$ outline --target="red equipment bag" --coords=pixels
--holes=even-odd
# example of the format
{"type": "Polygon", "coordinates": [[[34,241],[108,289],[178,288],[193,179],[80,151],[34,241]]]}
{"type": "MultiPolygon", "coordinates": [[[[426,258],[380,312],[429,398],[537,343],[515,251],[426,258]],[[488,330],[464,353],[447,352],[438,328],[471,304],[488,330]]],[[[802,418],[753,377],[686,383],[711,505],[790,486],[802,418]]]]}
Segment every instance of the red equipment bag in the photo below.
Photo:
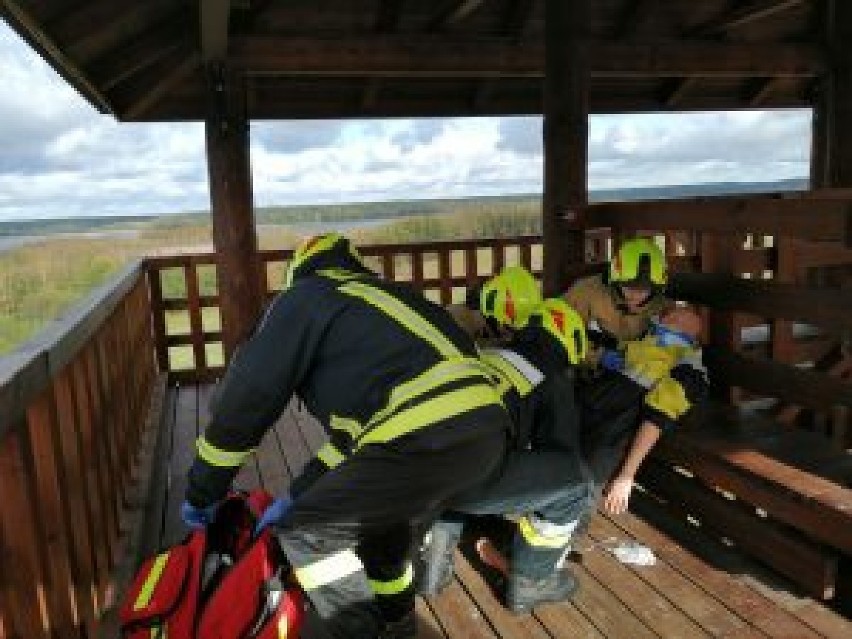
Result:
{"type": "Polygon", "coordinates": [[[248,493],[232,493],[217,510],[215,519],[206,529],[193,531],[183,542],[144,562],[139,569],[129,589],[120,612],[122,635],[125,639],[293,639],[297,638],[304,614],[304,599],[273,536],[266,529],[256,538],[252,535],[256,522],[273,500],[264,490],[248,493]]]}

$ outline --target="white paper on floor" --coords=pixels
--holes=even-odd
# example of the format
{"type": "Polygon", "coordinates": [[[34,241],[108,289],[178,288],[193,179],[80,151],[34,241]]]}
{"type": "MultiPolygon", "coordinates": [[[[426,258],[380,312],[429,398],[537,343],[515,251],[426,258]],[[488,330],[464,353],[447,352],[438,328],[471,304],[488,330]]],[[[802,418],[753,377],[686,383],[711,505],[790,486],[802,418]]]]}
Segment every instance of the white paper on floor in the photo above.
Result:
{"type": "Polygon", "coordinates": [[[621,563],[642,566],[651,566],[656,564],[656,558],[652,550],[648,547],[635,542],[623,542],[615,546],[609,548],[610,551],[621,563]]]}

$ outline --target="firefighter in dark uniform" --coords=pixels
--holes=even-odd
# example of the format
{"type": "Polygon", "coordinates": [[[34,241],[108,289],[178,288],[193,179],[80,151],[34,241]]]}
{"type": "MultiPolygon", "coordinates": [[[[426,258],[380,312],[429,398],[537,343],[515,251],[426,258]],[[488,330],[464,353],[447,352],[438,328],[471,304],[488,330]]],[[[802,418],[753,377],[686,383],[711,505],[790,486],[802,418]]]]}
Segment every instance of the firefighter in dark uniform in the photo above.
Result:
{"type": "Polygon", "coordinates": [[[423,570],[418,580],[418,589],[425,594],[436,594],[451,581],[452,573],[452,553],[461,535],[465,514],[520,514],[509,554],[509,573],[503,594],[505,605],[515,613],[527,612],[537,604],[570,598],[578,585],[570,572],[558,566],[567,551],[581,515],[588,511],[594,500],[594,481],[581,456],[579,437],[579,413],[574,394],[574,367],[583,361],[588,350],[583,320],[561,299],[546,300],[531,316],[526,327],[515,333],[511,342],[498,348],[483,350],[481,357],[501,379],[504,402],[513,420],[513,437],[506,460],[494,480],[461,496],[452,503],[451,510],[432,529],[428,543],[424,544],[423,570]]]}
{"type": "Polygon", "coordinates": [[[433,520],[454,497],[483,483],[497,468],[504,455],[510,422],[491,375],[483,366],[471,341],[446,312],[407,287],[381,281],[367,268],[346,239],[333,233],[311,239],[296,250],[288,272],[287,289],[274,300],[252,337],[239,348],[224,377],[209,427],[197,443],[197,455],[190,471],[184,518],[192,525],[204,525],[236,475],[295,393],[323,424],[331,439],[321,453],[330,469],[302,486],[286,516],[276,525],[277,535],[298,580],[312,601],[328,635],[343,639],[414,635],[413,606],[391,625],[384,622],[372,596],[376,588],[389,592],[411,592],[411,570],[406,568],[411,528],[433,520]],[[372,571],[355,554],[362,545],[373,546],[362,556],[373,557],[380,539],[390,540],[372,571]]]}
{"type": "Polygon", "coordinates": [[[505,341],[511,337],[512,332],[525,326],[531,314],[542,302],[542,298],[539,286],[533,275],[525,268],[519,265],[505,266],[499,273],[481,284],[470,289],[463,304],[451,304],[446,308],[459,325],[472,337],[481,343],[492,343],[498,341],[505,341]]]}

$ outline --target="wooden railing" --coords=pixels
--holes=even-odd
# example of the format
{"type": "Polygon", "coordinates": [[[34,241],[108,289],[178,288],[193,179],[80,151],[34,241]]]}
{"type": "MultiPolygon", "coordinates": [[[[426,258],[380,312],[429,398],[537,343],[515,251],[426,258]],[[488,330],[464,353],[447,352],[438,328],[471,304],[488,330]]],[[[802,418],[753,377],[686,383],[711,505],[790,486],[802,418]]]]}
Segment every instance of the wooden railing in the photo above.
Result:
{"type": "Polygon", "coordinates": [[[120,516],[133,481],[138,444],[145,426],[157,377],[148,289],[142,265],[137,264],[29,343],[0,362],[0,574],[0,635],[32,638],[97,636],[98,618],[113,596],[111,575],[122,550],[120,516]]]}

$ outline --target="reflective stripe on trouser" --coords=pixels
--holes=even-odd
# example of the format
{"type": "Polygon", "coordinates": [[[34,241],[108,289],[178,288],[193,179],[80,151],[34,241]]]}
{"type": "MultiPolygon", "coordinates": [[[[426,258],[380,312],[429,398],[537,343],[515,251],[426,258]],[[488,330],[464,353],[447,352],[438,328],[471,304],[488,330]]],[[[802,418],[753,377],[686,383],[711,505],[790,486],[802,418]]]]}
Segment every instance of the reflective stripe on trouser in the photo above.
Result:
{"type": "Polygon", "coordinates": [[[413,540],[410,527],[406,525],[395,525],[383,531],[369,533],[362,540],[358,549],[358,553],[363,563],[369,582],[382,617],[386,621],[397,621],[414,608],[414,569],[410,559],[413,540]]]}
{"type": "Polygon", "coordinates": [[[510,565],[512,576],[518,575],[529,579],[538,580],[544,579],[551,575],[557,568],[563,558],[570,549],[571,535],[568,530],[572,532],[576,529],[579,522],[573,522],[568,525],[559,527],[560,532],[550,535],[543,534],[546,522],[531,522],[529,517],[523,517],[519,523],[519,529],[516,533],[513,541],[510,565]]]}

